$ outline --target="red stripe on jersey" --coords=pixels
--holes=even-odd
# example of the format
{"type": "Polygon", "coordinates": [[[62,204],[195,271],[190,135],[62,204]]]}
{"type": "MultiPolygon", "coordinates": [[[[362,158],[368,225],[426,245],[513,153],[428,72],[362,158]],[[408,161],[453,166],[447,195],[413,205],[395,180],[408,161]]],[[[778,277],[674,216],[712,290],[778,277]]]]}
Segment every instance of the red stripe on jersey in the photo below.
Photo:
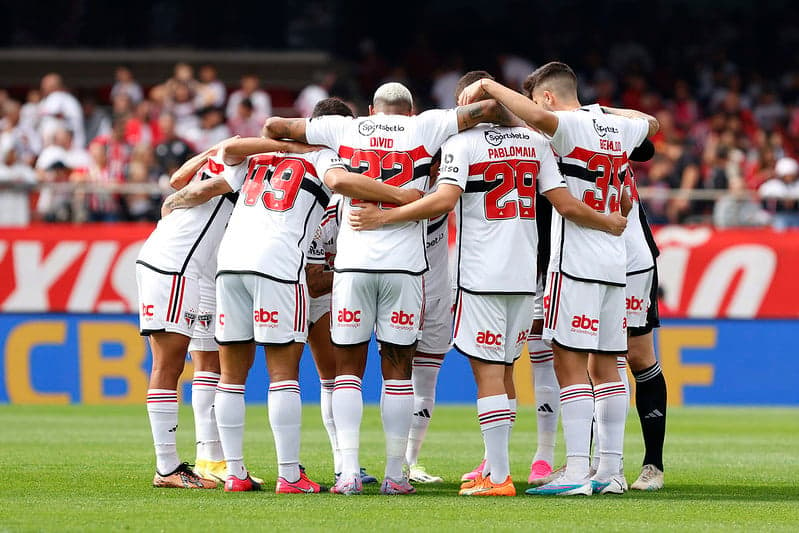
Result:
{"type": "Polygon", "coordinates": [[[221,174],[224,170],[224,165],[213,160],[209,158],[207,161],[207,166],[209,171],[215,174],[221,174]]]}
{"type": "Polygon", "coordinates": [[[351,159],[356,150],[369,151],[376,153],[381,157],[391,153],[397,153],[401,152],[406,153],[412,158],[414,162],[426,158],[430,158],[433,156],[427,152],[423,145],[409,150],[383,150],[375,148],[355,148],[342,145],[339,149],[339,154],[342,158],[351,159]]]}
{"type": "Polygon", "coordinates": [[[482,175],[491,164],[504,162],[514,166],[520,162],[534,162],[538,160],[532,159],[496,159],[496,160],[480,162],[478,163],[470,164],[468,168],[468,175],[471,176],[482,175]]]}
{"type": "Polygon", "coordinates": [[[180,298],[176,313],[173,322],[177,323],[180,319],[180,315],[182,310],[182,306],[185,292],[185,283],[186,279],[184,276],[181,281],[180,294],[180,298]]]}
{"type": "Polygon", "coordinates": [[[462,293],[459,293],[457,302],[456,307],[456,319],[454,328],[453,337],[457,337],[459,329],[460,321],[461,317],[462,299],[462,293]]]}
{"type": "Polygon", "coordinates": [[[171,309],[172,307],[175,290],[175,285],[177,276],[172,275],[172,285],[170,291],[170,297],[168,305],[166,309],[166,318],[167,322],[170,322],[171,309]]]}

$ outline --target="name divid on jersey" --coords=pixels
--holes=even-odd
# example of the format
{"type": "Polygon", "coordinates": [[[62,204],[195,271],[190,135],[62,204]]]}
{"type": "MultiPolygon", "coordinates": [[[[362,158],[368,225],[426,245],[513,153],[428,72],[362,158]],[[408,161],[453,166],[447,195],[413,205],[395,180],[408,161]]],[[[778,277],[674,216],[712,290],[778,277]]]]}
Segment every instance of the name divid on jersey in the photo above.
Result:
{"type": "Polygon", "coordinates": [[[388,148],[389,149],[393,148],[394,140],[389,138],[379,137],[372,137],[369,139],[371,147],[388,148]]]}
{"type": "Polygon", "coordinates": [[[508,146],[510,147],[488,148],[488,156],[493,159],[498,158],[520,157],[531,158],[536,158],[535,148],[531,146],[508,146]]]}

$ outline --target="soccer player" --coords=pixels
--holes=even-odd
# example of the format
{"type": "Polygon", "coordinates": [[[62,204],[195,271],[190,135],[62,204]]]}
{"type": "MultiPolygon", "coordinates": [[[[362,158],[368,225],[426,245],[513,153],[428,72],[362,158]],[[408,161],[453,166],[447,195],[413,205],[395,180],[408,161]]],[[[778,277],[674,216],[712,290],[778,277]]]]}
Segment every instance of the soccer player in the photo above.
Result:
{"type": "MultiPolygon", "coordinates": [[[[567,453],[566,471],[553,482],[526,490],[528,494],[589,495],[593,493],[623,493],[624,488],[620,475],[626,408],[626,391],[617,369],[615,356],[626,353],[625,283],[626,258],[623,238],[582,227],[553,214],[553,243],[546,290],[550,301],[545,318],[544,339],[551,342],[555,356],[567,453]],[[597,473],[589,478],[589,454],[591,426],[595,408],[600,446],[600,460],[597,473]]],[[[581,108],[577,95],[576,77],[569,66],[552,61],[531,74],[531,100],[491,80],[479,80],[461,94],[461,104],[487,95],[497,99],[520,118],[549,137],[553,148],[560,159],[560,168],[572,193],[601,213],[618,213],[623,192],[620,174],[627,164],[628,154],[648,136],[656,132],[659,126],[653,117],[633,111],[607,109],[613,114],[599,116],[581,108]]]]}
{"type": "MultiPolygon", "coordinates": [[[[438,216],[457,207],[458,221],[456,275],[457,293],[453,335],[455,348],[469,358],[477,385],[477,409],[487,457],[481,476],[464,484],[459,494],[471,496],[513,496],[516,492],[510,476],[508,446],[512,417],[511,398],[515,398],[511,368],[526,341],[533,316],[533,303],[536,286],[537,232],[535,218],[535,191],[540,190],[564,216],[575,223],[620,235],[627,221],[618,213],[602,214],[571,196],[558,170],[548,142],[543,136],[524,127],[503,127],[492,124],[484,124],[449,139],[442,148],[442,161],[437,190],[419,201],[392,210],[382,210],[372,205],[351,212],[351,225],[361,230],[438,216]]],[[[474,80],[494,79],[485,71],[473,71],[463,76],[457,85],[456,96],[474,80]]]]}
{"type": "MultiPolygon", "coordinates": [[[[301,402],[298,380],[299,362],[307,336],[307,291],[304,278],[305,256],[313,231],[318,225],[330,198],[330,189],[358,198],[402,204],[418,197],[418,191],[399,189],[347,171],[335,153],[327,149],[306,153],[263,153],[269,139],[237,139],[225,145],[222,157],[227,167],[224,178],[186,188],[175,195],[171,207],[186,207],[212,196],[242,190],[218,252],[217,291],[217,342],[220,346],[221,376],[215,399],[217,422],[228,471],[225,487],[226,492],[260,490],[260,485],[251,478],[243,462],[244,398],[246,378],[253,361],[256,343],[264,345],[270,382],[268,398],[269,419],[275,441],[278,463],[277,493],[319,493],[323,488],[309,479],[299,464],[301,402]]],[[[342,107],[323,107],[316,112],[345,112],[342,107]]]]}
{"type": "MultiPolygon", "coordinates": [[[[174,214],[168,207],[163,212],[164,216],[143,246],[136,261],[136,271],[140,308],[140,332],[148,337],[153,354],[153,360],[147,399],[147,405],[156,453],[156,473],[152,484],[157,487],[215,488],[222,456],[213,409],[213,396],[219,376],[219,363],[212,330],[213,280],[205,276],[207,264],[212,264],[233,206],[232,197],[221,197],[174,214]],[[195,418],[197,452],[195,473],[179,460],[176,448],[176,431],[178,420],[177,381],[183,370],[187,350],[191,350],[195,366],[192,401],[195,418]]],[[[174,188],[183,189],[189,183],[195,183],[221,176],[223,164],[215,155],[218,145],[189,160],[174,173],[170,182],[174,188]]],[[[284,149],[289,143],[270,140],[272,149],[284,149]]]]}
{"type": "MultiPolygon", "coordinates": [[[[336,493],[357,494],[362,492],[358,457],[363,404],[361,382],[371,334],[374,330],[381,349],[383,388],[381,411],[386,441],[386,468],[381,490],[382,494],[411,494],[415,492],[403,470],[413,412],[412,360],[419,335],[423,297],[422,274],[429,268],[425,253],[425,221],[389,225],[379,231],[355,232],[348,223],[343,224],[339,233],[332,298],[332,339],[336,348],[337,374],[333,397],[333,412],[342,460],[342,476],[332,490],[336,493]]],[[[453,110],[432,110],[413,117],[413,101],[409,90],[400,83],[387,83],[376,89],[369,116],[355,119],[332,117],[311,120],[271,118],[266,123],[266,134],[273,138],[288,138],[332,147],[351,167],[376,180],[406,188],[427,189],[431,158],[449,136],[487,119],[497,121],[510,119],[504,109],[493,101],[480,102],[453,110]]],[[[347,197],[343,205],[342,221],[360,202],[347,197]]]]}
{"type": "MultiPolygon", "coordinates": [[[[334,474],[336,479],[341,475],[341,455],[339,451],[332,411],[332,394],[335,383],[335,360],[330,333],[330,313],[333,278],[333,265],[336,253],[336,243],[339,225],[339,215],[341,195],[335,194],[325,211],[322,221],[316,231],[307,254],[306,277],[309,294],[308,314],[309,324],[308,341],[320,379],[320,405],[323,424],[328,434],[334,457],[334,474]]],[[[369,475],[362,466],[360,470],[362,484],[377,483],[376,477],[369,475]]]]}
{"type": "MultiPolygon", "coordinates": [[[[452,315],[452,291],[449,272],[449,238],[447,213],[428,220],[426,235],[426,253],[430,269],[423,274],[424,294],[423,319],[424,327],[412,362],[412,377],[414,397],[413,417],[406,452],[406,462],[409,466],[409,481],[420,483],[440,483],[444,481],[440,476],[430,475],[418,460],[422,445],[433,414],[437,380],[445,355],[451,349],[452,315]]],[[[432,157],[430,173],[432,189],[437,177],[441,159],[440,150],[432,157]]]]}

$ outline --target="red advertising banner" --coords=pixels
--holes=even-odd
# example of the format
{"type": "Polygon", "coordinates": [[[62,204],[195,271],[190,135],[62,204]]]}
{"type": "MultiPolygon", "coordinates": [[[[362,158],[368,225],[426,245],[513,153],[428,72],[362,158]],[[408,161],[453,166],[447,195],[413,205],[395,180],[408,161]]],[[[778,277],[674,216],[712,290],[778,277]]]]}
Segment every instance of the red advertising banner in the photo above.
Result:
{"type": "MultiPolygon", "coordinates": [[[[707,227],[666,226],[655,229],[654,234],[661,250],[659,261],[661,286],[665,295],[661,302],[663,316],[699,318],[799,318],[799,231],[776,232],[769,229],[735,230],[717,230],[707,227]]],[[[26,228],[0,228],[0,312],[137,313],[137,297],[134,262],[141,245],[154,227],[149,224],[89,224],[85,225],[36,225],[26,228]]]]}
{"type": "Polygon", "coordinates": [[[135,277],[135,260],[143,242],[154,228],[153,224],[116,224],[48,225],[41,224],[23,228],[0,228],[0,312],[16,312],[137,313],[137,291],[135,277]]]}

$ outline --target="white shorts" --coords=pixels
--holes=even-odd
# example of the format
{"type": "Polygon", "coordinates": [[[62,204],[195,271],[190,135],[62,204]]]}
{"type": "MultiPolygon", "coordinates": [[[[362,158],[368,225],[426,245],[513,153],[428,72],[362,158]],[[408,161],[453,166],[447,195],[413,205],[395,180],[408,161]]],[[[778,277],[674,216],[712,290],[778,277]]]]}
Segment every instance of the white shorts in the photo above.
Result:
{"type": "Polygon", "coordinates": [[[552,272],[548,274],[545,302],[545,318],[543,334],[543,340],[550,344],[554,343],[566,349],[579,352],[618,354],[626,353],[627,349],[625,298],[625,287],[612,286],[598,283],[584,282],[570,279],[557,272],[552,272]]]}
{"type": "Polygon", "coordinates": [[[454,324],[454,347],[464,355],[491,363],[511,365],[520,355],[532,323],[533,317],[534,296],[513,294],[474,294],[459,290],[456,302],[454,324]]]}
{"type": "Polygon", "coordinates": [[[225,273],[219,275],[216,280],[217,298],[217,312],[216,339],[219,344],[225,344],[255,342],[259,344],[286,344],[294,342],[305,343],[307,339],[307,289],[303,283],[283,283],[253,274],[243,274],[225,273]]]}
{"type": "Polygon", "coordinates": [[[318,297],[309,299],[308,314],[309,327],[318,322],[325,313],[329,313],[331,309],[332,294],[330,292],[318,297]]]}
{"type": "Polygon", "coordinates": [[[545,275],[539,275],[537,280],[535,297],[534,300],[534,313],[533,320],[544,320],[544,296],[545,290],[544,283],[545,275]]]}
{"type": "Polygon", "coordinates": [[[423,329],[421,333],[421,338],[417,346],[417,351],[428,354],[445,354],[450,350],[452,343],[452,323],[453,309],[450,295],[431,298],[425,298],[423,329]]]}
{"type": "Polygon", "coordinates": [[[199,279],[200,298],[198,311],[193,334],[189,346],[189,351],[218,351],[218,346],[214,339],[215,333],[216,295],[214,274],[210,272],[208,276],[204,275],[199,279]]]}
{"type": "Polygon", "coordinates": [[[172,332],[191,337],[195,328],[200,298],[199,281],[183,276],[160,273],[137,263],[135,267],[139,301],[140,334],[147,336],[152,333],[161,332],[172,332]]]}
{"type": "Polygon", "coordinates": [[[653,280],[654,280],[654,268],[647,271],[627,276],[627,283],[625,292],[626,298],[626,305],[627,327],[632,327],[641,328],[647,325],[647,315],[650,304],[650,298],[653,280]]]}
{"type": "Polygon", "coordinates": [[[422,277],[401,273],[357,272],[338,272],[334,274],[331,313],[331,336],[333,344],[344,345],[354,345],[368,342],[374,330],[378,341],[403,346],[410,346],[419,340],[423,314],[422,306],[423,300],[422,277]]]}

